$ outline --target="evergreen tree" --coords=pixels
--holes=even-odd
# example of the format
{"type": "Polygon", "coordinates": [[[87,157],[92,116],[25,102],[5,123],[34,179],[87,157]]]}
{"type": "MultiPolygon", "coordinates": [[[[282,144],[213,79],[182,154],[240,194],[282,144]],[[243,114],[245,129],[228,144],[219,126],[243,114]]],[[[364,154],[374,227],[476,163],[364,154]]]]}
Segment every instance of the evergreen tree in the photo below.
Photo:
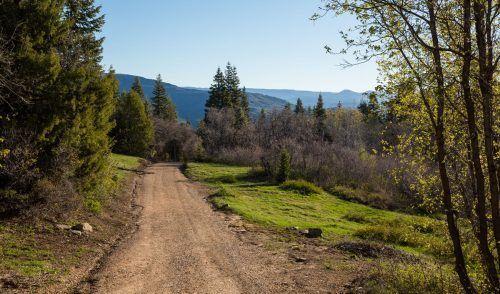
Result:
{"type": "Polygon", "coordinates": [[[281,152],[280,156],[280,160],[277,178],[278,182],[283,182],[287,181],[290,177],[291,171],[291,161],[290,156],[287,150],[283,149],[281,152]]]}
{"type": "Polygon", "coordinates": [[[139,77],[135,76],[134,79],[131,89],[132,90],[138,94],[141,98],[143,102],[146,112],[150,117],[151,115],[150,106],[146,96],[143,89],[142,84],[140,81],[139,77]]]}
{"type": "Polygon", "coordinates": [[[305,110],[301,99],[299,98],[298,97],[294,111],[297,114],[304,114],[305,112],[305,110]]]}
{"type": "Polygon", "coordinates": [[[214,79],[209,91],[209,97],[205,104],[206,112],[207,112],[209,108],[214,108],[221,109],[226,106],[227,100],[227,90],[226,85],[225,78],[223,73],[219,67],[214,77],[214,79]]]}
{"type": "MultiPolygon", "coordinates": [[[[102,38],[98,38],[97,34],[102,28],[104,20],[99,7],[91,0],[73,0],[59,1],[42,0],[38,1],[3,1],[0,7],[0,25],[2,32],[10,38],[9,48],[14,58],[12,67],[15,71],[12,79],[30,81],[18,92],[8,94],[15,96],[19,95],[24,98],[9,106],[0,101],[0,117],[10,117],[9,123],[2,125],[2,129],[10,128],[27,132],[33,136],[29,147],[37,150],[34,167],[44,172],[44,177],[61,182],[68,179],[75,179],[74,184],[80,194],[91,200],[106,193],[111,185],[109,156],[111,143],[108,136],[113,124],[111,119],[116,102],[114,96],[118,85],[113,72],[105,74],[100,64],[102,54],[102,38]],[[72,158],[61,167],[61,158],[72,158]],[[16,111],[15,116],[10,113],[14,107],[16,111]]],[[[98,201],[86,201],[93,204],[91,208],[98,209],[98,201]]],[[[1,184],[9,185],[11,179],[0,179],[1,184]]],[[[15,189],[31,189],[27,187],[15,187],[15,189]]],[[[12,100],[8,96],[6,101],[12,100]]]]}
{"type": "Polygon", "coordinates": [[[324,107],[324,104],[323,99],[321,93],[320,93],[316,104],[313,110],[314,114],[315,117],[319,120],[324,120],[326,117],[326,111],[324,107]]]}
{"type": "Polygon", "coordinates": [[[226,65],[225,76],[225,82],[228,96],[228,100],[225,106],[228,107],[233,107],[235,110],[240,107],[241,103],[242,91],[239,86],[240,86],[240,81],[237,72],[236,67],[229,63],[226,65]]]}
{"type": "Polygon", "coordinates": [[[117,111],[115,137],[116,143],[114,148],[116,152],[131,155],[147,157],[150,152],[154,134],[153,124],[149,117],[145,111],[140,95],[133,90],[128,93],[125,93],[121,96],[117,111]]]}
{"type": "Polygon", "coordinates": [[[318,97],[317,103],[314,108],[313,110],[314,116],[316,119],[316,125],[317,131],[322,138],[324,138],[325,130],[326,111],[323,105],[323,99],[321,93],[320,93],[318,97]]]}
{"type": "Polygon", "coordinates": [[[155,84],[153,92],[153,111],[154,115],[164,120],[171,122],[177,122],[177,115],[175,107],[164,86],[162,80],[161,75],[158,75],[155,84]]]}
{"type": "Polygon", "coordinates": [[[250,110],[249,105],[248,96],[246,92],[246,88],[244,87],[243,87],[241,99],[241,107],[243,111],[244,116],[246,121],[249,121],[250,117],[250,110]]]}
{"type": "Polygon", "coordinates": [[[146,98],[145,94],[143,90],[142,84],[139,78],[140,77],[135,76],[132,84],[131,89],[132,90],[137,94],[138,94],[141,99],[146,100],[146,98]]]}

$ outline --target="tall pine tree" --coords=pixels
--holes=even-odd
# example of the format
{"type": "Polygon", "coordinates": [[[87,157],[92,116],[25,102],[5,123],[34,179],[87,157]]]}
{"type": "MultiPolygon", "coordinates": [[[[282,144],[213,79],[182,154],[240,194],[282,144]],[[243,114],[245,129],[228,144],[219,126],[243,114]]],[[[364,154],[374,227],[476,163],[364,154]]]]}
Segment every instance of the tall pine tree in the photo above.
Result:
{"type": "Polygon", "coordinates": [[[299,98],[298,97],[294,111],[297,114],[304,114],[305,112],[305,110],[301,99],[299,98]]]}
{"type": "Polygon", "coordinates": [[[153,112],[155,116],[169,122],[177,122],[177,115],[175,107],[164,86],[162,80],[161,75],[158,75],[155,84],[153,92],[153,112]]]}
{"type": "MultiPolygon", "coordinates": [[[[110,143],[108,134],[112,126],[111,118],[114,108],[113,96],[117,84],[113,74],[104,74],[100,64],[103,39],[96,37],[104,22],[99,6],[95,5],[93,0],[73,0],[59,1],[41,0],[39,1],[3,1],[0,7],[0,25],[4,34],[12,37],[11,46],[15,61],[14,67],[16,77],[21,77],[29,82],[20,95],[31,102],[12,105],[15,109],[8,126],[1,126],[31,133],[34,140],[29,145],[38,150],[35,163],[39,169],[44,171],[46,177],[56,180],[67,177],[74,179],[79,192],[89,199],[105,194],[109,177],[109,163],[110,143]],[[66,163],[64,169],[60,165],[60,157],[76,159],[66,163]]],[[[9,111],[2,102],[0,116],[9,111]]],[[[2,179],[2,183],[9,183],[9,179],[2,179]]]]}
{"type": "Polygon", "coordinates": [[[320,93],[316,104],[313,110],[314,117],[316,118],[316,126],[318,134],[324,139],[325,129],[326,111],[324,107],[324,104],[323,99],[321,93],[320,93]]]}
{"type": "Polygon", "coordinates": [[[214,108],[221,109],[228,106],[227,104],[228,98],[226,84],[224,74],[219,67],[214,77],[214,79],[209,91],[209,97],[205,105],[207,112],[209,108],[214,108]]]}

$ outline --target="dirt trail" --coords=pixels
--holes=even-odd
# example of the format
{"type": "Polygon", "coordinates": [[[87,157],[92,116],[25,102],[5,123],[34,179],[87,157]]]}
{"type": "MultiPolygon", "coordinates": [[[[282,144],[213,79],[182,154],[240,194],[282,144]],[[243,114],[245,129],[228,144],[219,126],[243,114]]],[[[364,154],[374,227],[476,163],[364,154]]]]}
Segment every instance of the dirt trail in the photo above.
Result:
{"type": "Polygon", "coordinates": [[[103,293],[280,293],[289,292],[294,284],[284,273],[285,269],[280,264],[289,262],[285,258],[272,254],[261,248],[247,244],[238,239],[219,216],[211,209],[193,184],[189,182],[174,164],[156,164],[148,169],[138,193],[138,204],[144,207],[139,223],[139,228],[135,234],[111,255],[102,269],[95,277],[92,292],[103,293]]]}

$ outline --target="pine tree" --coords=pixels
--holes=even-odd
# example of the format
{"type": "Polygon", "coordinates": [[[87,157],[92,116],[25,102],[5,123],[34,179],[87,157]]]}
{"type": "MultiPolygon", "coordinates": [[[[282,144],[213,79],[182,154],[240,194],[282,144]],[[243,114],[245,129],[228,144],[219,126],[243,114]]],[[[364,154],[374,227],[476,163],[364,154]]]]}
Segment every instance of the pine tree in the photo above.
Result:
{"type": "Polygon", "coordinates": [[[143,89],[142,84],[139,78],[140,77],[135,76],[132,84],[131,89],[132,90],[142,98],[140,99],[146,100],[146,97],[143,89]]]}
{"type": "Polygon", "coordinates": [[[209,108],[215,108],[220,109],[226,106],[225,103],[227,95],[227,90],[226,85],[225,78],[223,73],[219,67],[214,77],[214,79],[209,91],[209,97],[205,104],[206,112],[207,112],[209,108]]]}
{"type": "Polygon", "coordinates": [[[164,120],[171,122],[177,122],[177,115],[175,107],[164,86],[162,80],[161,75],[158,75],[155,84],[153,92],[153,111],[154,115],[164,120]]]}
{"type": "Polygon", "coordinates": [[[133,83],[131,87],[131,90],[135,91],[141,98],[143,102],[146,113],[150,116],[151,116],[151,112],[149,103],[142,86],[142,84],[140,81],[139,77],[135,76],[134,79],[133,83]]]}
{"type": "Polygon", "coordinates": [[[287,181],[290,177],[291,171],[291,161],[290,156],[287,150],[283,149],[281,152],[278,173],[277,178],[278,182],[283,182],[287,181]]]}
{"type": "MultiPolygon", "coordinates": [[[[29,82],[20,94],[31,103],[16,104],[16,117],[11,120],[8,127],[26,130],[33,134],[34,141],[29,144],[39,151],[36,162],[38,168],[46,172],[49,177],[59,179],[70,176],[79,180],[75,184],[81,194],[90,197],[104,194],[109,186],[109,163],[110,143],[108,134],[112,126],[111,116],[114,111],[115,101],[113,97],[118,85],[113,73],[105,74],[101,67],[102,38],[96,37],[105,21],[100,13],[100,7],[95,5],[93,0],[77,0],[57,1],[41,0],[39,1],[4,1],[0,7],[0,15],[10,15],[0,19],[0,25],[4,34],[12,37],[12,50],[15,60],[16,77],[21,77],[29,82]],[[61,156],[76,158],[64,167],[57,166],[61,156]]],[[[5,113],[4,105],[0,105],[0,116],[5,113]]]]}
{"type": "Polygon", "coordinates": [[[237,74],[237,69],[229,63],[227,63],[225,73],[225,79],[226,87],[228,95],[228,102],[224,104],[226,107],[231,106],[236,110],[241,104],[242,90],[238,87],[240,86],[240,82],[239,78],[237,74]]]}
{"type": "Polygon", "coordinates": [[[314,115],[318,120],[324,120],[326,117],[326,111],[324,108],[324,104],[323,99],[321,94],[319,94],[318,98],[317,103],[313,109],[314,115]]]}
{"type": "Polygon", "coordinates": [[[152,122],[145,111],[140,95],[133,90],[128,93],[125,93],[121,96],[117,111],[115,137],[116,143],[114,148],[116,152],[131,155],[147,157],[149,154],[154,134],[152,122]]]}
{"type": "Polygon", "coordinates": [[[304,114],[305,112],[305,110],[301,99],[299,98],[298,97],[294,111],[297,114],[304,114]]]}
{"type": "Polygon", "coordinates": [[[316,119],[316,126],[318,134],[323,138],[324,138],[325,130],[326,110],[324,108],[323,99],[321,94],[319,94],[319,95],[316,106],[314,107],[313,112],[316,119]]]}

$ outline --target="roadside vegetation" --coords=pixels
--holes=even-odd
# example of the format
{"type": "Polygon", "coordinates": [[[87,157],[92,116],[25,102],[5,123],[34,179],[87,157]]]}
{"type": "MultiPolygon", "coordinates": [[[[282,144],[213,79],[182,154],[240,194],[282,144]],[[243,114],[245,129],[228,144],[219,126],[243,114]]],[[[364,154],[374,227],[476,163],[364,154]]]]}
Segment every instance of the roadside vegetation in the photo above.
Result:
{"type": "MultiPolygon", "coordinates": [[[[301,230],[311,228],[321,228],[323,232],[322,242],[334,247],[349,242],[370,248],[378,244],[389,246],[416,257],[408,261],[367,259],[369,263],[375,262],[377,266],[372,275],[368,277],[363,285],[379,293],[384,293],[389,290],[399,293],[415,287],[426,287],[429,293],[455,293],[457,280],[453,268],[453,252],[448,235],[445,221],[440,217],[419,216],[379,209],[345,200],[322,190],[312,184],[302,180],[291,180],[282,184],[271,183],[259,177],[255,170],[249,167],[233,166],[209,163],[189,163],[186,173],[190,179],[203,182],[212,188],[211,202],[216,208],[238,214],[248,221],[275,231],[280,234],[294,228],[301,230]],[[309,193],[304,193],[304,186],[308,187],[309,193]],[[230,177],[235,181],[226,181],[230,177]],[[394,270],[387,271],[388,266],[394,270]]],[[[469,257],[476,260],[472,242],[467,242],[469,257]]],[[[477,267],[477,263],[470,266],[477,267]]],[[[407,293],[420,293],[416,291],[407,293]]]]}
{"type": "MultiPolygon", "coordinates": [[[[99,240],[113,237],[109,229],[98,217],[89,215],[81,212],[70,210],[63,214],[53,209],[50,215],[43,211],[33,209],[32,213],[36,214],[36,218],[28,217],[23,217],[17,220],[0,222],[0,272],[1,282],[5,284],[11,283],[11,287],[25,288],[34,290],[33,286],[39,287],[51,285],[60,280],[64,280],[67,275],[82,262],[90,262],[89,257],[94,255],[99,251],[94,242],[100,242],[99,240]],[[78,236],[65,231],[58,230],[55,225],[59,223],[65,223],[72,226],[84,220],[100,225],[95,229],[102,231],[92,238],[83,240],[78,236]]],[[[140,167],[142,158],[115,154],[111,154],[113,179],[115,188],[112,195],[102,201],[103,210],[108,212],[110,206],[118,205],[114,198],[120,191],[127,177],[136,169],[140,167]]],[[[124,221],[117,217],[114,221],[124,221]]]]}

